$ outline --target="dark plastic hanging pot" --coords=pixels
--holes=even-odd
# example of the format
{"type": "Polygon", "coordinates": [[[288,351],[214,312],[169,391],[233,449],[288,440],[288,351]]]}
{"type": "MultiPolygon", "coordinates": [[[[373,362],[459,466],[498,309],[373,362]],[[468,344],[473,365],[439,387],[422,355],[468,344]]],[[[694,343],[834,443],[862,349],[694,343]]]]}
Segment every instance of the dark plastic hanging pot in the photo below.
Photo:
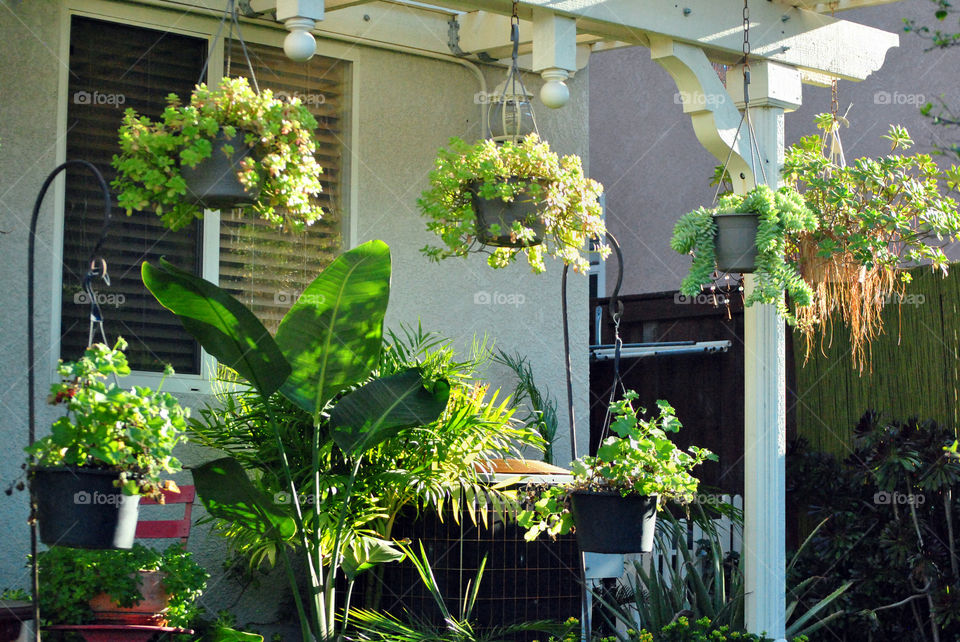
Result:
{"type": "Polygon", "coordinates": [[[649,553],[653,549],[656,515],[657,497],[632,495],[625,497],[616,492],[600,492],[578,491],[571,494],[571,511],[576,529],[575,534],[581,551],[612,554],[649,553]]]}
{"type": "Polygon", "coordinates": [[[93,549],[126,549],[132,547],[138,519],[139,496],[125,496],[113,483],[119,479],[119,472],[103,470],[61,467],[57,468],[38,468],[31,472],[30,491],[37,510],[40,539],[44,544],[93,549]]]}
{"type": "Polygon", "coordinates": [[[241,162],[254,151],[244,143],[244,134],[238,131],[233,137],[225,137],[222,132],[212,143],[212,154],[194,167],[181,166],[181,173],[187,185],[186,199],[190,202],[208,209],[223,210],[253,205],[259,197],[259,190],[247,191],[236,174],[242,169],[241,162]],[[229,156],[223,152],[225,145],[231,145],[233,152],[229,156]]]}
{"type": "Polygon", "coordinates": [[[759,216],[755,213],[718,213],[714,217],[717,227],[717,234],[715,238],[715,254],[718,271],[730,273],[750,273],[754,271],[757,252],[756,239],[759,221],[759,216]]]}
{"type": "MultiPolygon", "coordinates": [[[[475,183],[471,187],[473,207],[476,213],[476,230],[478,240],[486,245],[517,248],[534,246],[542,243],[546,228],[539,216],[539,208],[527,189],[516,195],[513,201],[506,202],[499,198],[487,199],[478,195],[479,184],[475,183]],[[511,238],[511,232],[514,221],[519,221],[534,231],[534,238],[531,242],[511,238]],[[490,227],[495,224],[500,226],[496,233],[490,227]]],[[[519,179],[510,179],[508,183],[517,183],[519,179]]]]}

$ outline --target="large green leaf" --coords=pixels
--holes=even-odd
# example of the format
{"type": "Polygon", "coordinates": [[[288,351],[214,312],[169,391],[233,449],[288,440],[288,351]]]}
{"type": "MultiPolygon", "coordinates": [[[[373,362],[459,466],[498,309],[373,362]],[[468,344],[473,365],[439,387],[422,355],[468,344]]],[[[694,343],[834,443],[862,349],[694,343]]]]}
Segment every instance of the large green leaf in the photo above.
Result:
{"type": "Polygon", "coordinates": [[[339,256],[308,286],[281,322],[275,340],[294,370],[281,389],[284,395],[315,417],[333,396],[367,377],[378,361],[381,344],[382,327],[389,296],[391,267],[389,247],[381,241],[370,241],[339,256]]]}
{"type": "Polygon", "coordinates": [[[405,554],[397,549],[391,541],[375,537],[360,535],[345,551],[341,567],[348,580],[353,580],[363,572],[379,564],[402,560],[405,554]]]}
{"type": "Polygon", "coordinates": [[[296,523],[284,508],[290,498],[284,493],[272,498],[252,484],[240,463],[230,457],[224,457],[207,463],[192,470],[196,491],[207,511],[213,516],[253,530],[273,539],[288,540],[296,534],[296,523]]]}
{"type": "Polygon", "coordinates": [[[433,423],[446,408],[450,387],[446,381],[425,382],[417,369],[410,369],[393,375],[373,380],[341,398],[331,411],[329,422],[334,440],[344,452],[354,455],[361,453],[389,438],[404,428],[433,423]]]}
{"type": "Polygon", "coordinates": [[[144,262],[142,266],[142,281],[158,301],[177,316],[187,331],[200,342],[204,349],[224,364],[234,369],[266,397],[277,391],[290,374],[291,367],[267,330],[251,311],[224,290],[209,282],[177,268],[161,258],[159,268],[144,262]]]}

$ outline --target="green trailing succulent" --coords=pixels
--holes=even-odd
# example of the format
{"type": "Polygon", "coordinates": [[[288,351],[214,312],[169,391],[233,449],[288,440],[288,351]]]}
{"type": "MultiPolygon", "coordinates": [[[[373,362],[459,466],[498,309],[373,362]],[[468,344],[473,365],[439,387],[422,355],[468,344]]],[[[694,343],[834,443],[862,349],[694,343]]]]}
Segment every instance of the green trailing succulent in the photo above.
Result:
{"type": "MultiPolygon", "coordinates": [[[[119,172],[112,185],[119,192],[118,203],[129,214],[136,210],[153,210],[168,228],[176,230],[203,216],[203,208],[186,199],[187,188],[180,166],[194,167],[212,154],[212,142],[220,136],[231,137],[239,133],[254,151],[243,160],[238,179],[250,192],[259,187],[260,195],[252,209],[263,219],[276,226],[284,225],[299,230],[319,219],[323,211],[312,199],[322,191],[319,179],[322,169],[315,159],[314,130],[318,124],[310,111],[295,98],[288,101],[275,98],[269,89],[256,93],[245,78],[223,78],[215,89],[201,83],[195,87],[188,104],[182,104],[174,93],[167,97],[168,105],[159,119],[154,121],[127,108],[119,132],[120,154],[114,156],[112,165],[119,172]]],[[[228,144],[224,151],[230,153],[234,151],[228,144]]]]}
{"type": "Polygon", "coordinates": [[[192,555],[179,542],[162,551],[157,551],[138,544],[127,550],[89,550],[54,546],[39,554],[39,589],[40,610],[46,622],[60,624],[88,624],[94,617],[88,601],[101,593],[106,593],[117,606],[130,608],[142,600],[140,571],[159,571],[162,575],[161,582],[170,599],[164,613],[170,626],[186,627],[200,612],[198,600],[205,588],[209,574],[192,559],[192,555]]]}
{"type": "Polygon", "coordinates": [[[659,506],[670,499],[685,504],[694,498],[699,482],[689,471],[706,460],[717,460],[709,450],[691,446],[687,452],[679,448],[668,438],[668,433],[676,433],[682,427],[672,407],[664,400],[657,401],[659,415],[645,419],[646,409],[634,410],[632,403],[638,396],[635,391],[626,391],[622,399],[610,404],[613,417],[610,428],[614,434],[603,440],[595,456],[582,456],[572,463],[573,481],[566,485],[531,489],[527,502],[527,508],[518,514],[518,523],[527,530],[525,537],[529,542],[544,532],[551,536],[568,533],[574,525],[568,507],[569,494],[578,491],[615,491],[624,496],[657,496],[659,506]]]}
{"type": "Polygon", "coordinates": [[[791,260],[793,239],[801,232],[811,232],[818,228],[818,221],[814,213],[805,206],[803,198],[795,189],[784,187],[776,191],[765,185],[759,185],[745,195],[728,194],[720,198],[716,208],[700,208],[686,214],[679,219],[674,229],[670,244],[672,249],[682,254],[693,254],[693,262],[689,274],[682,280],[680,292],[688,296],[698,296],[702,287],[712,282],[716,264],[714,243],[717,231],[715,216],[722,213],[757,213],[759,217],[755,276],[757,284],[745,301],[746,306],[755,303],[773,304],[787,321],[795,325],[798,321],[788,308],[784,292],[788,294],[796,306],[810,305],[814,293],[803,279],[795,262],[791,260]]]}
{"type": "MultiPolygon", "coordinates": [[[[537,206],[537,216],[546,231],[542,244],[519,247],[496,247],[487,260],[492,268],[502,268],[514,261],[520,252],[525,255],[533,271],[539,273],[545,271],[544,256],[554,256],[581,273],[589,269],[588,245],[592,238],[604,258],[610,251],[605,242],[606,230],[599,201],[603,186],[584,175],[580,158],[574,155],[560,157],[534,133],[518,142],[483,140],[471,145],[458,138],[451,138],[449,149],[440,149],[430,179],[430,186],[417,201],[421,212],[427,220],[427,229],[439,235],[443,246],[428,245],[421,250],[432,260],[465,256],[484,247],[477,240],[477,215],[472,201],[475,193],[484,198],[512,201],[527,190],[537,206]]],[[[518,221],[509,232],[517,240],[532,244],[535,234],[533,228],[518,221]]],[[[495,233],[500,233],[499,226],[490,226],[495,233]]]]}
{"type": "MultiPolygon", "coordinates": [[[[119,485],[126,495],[139,494],[162,500],[162,488],[176,488],[173,483],[162,478],[181,469],[180,463],[173,455],[174,448],[184,437],[188,413],[171,394],[143,387],[123,388],[107,377],[129,375],[130,369],[123,351],[128,344],[120,337],[112,349],[102,343],[91,346],[77,362],[60,362],[57,370],[62,380],[52,385],[49,403],[66,406],[66,414],[54,422],[49,435],[38,440],[26,449],[31,467],[51,467],[62,466],[114,470],[120,473],[119,485]]],[[[168,365],[165,376],[174,371],[168,365]]]]}

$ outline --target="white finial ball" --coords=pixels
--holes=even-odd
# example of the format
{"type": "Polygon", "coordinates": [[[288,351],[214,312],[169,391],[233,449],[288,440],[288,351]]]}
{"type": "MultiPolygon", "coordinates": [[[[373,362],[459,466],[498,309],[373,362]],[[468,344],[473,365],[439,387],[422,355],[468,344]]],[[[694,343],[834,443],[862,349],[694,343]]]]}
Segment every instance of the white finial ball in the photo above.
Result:
{"type": "Polygon", "coordinates": [[[308,31],[300,30],[291,31],[285,38],[283,48],[287,57],[296,62],[304,62],[312,58],[316,51],[316,42],[314,36],[308,31]]]}
{"type": "Polygon", "coordinates": [[[540,90],[540,98],[544,105],[550,108],[557,109],[563,107],[569,102],[570,96],[569,88],[563,82],[552,80],[545,83],[540,90]]]}

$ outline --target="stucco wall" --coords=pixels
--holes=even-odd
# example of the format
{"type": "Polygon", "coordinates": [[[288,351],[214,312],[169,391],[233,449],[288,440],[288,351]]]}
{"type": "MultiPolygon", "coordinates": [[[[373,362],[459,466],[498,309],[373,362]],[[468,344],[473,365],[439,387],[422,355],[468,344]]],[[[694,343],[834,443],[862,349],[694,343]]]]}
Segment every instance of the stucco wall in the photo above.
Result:
{"type": "MultiPolygon", "coordinates": [[[[668,248],[673,224],[682,214],[712,201],[715,189],[708,186],[714,166],[721,163],[702,148],[693,133],[689,117],[683,114],[676,86],[667,72],[650,59],[648,48],[638,47],[595,54],[591,60],[590,156],[594,177],[606,185],[608,227],[623,245],[625,264],[624,293],[637,293],[676,290],[691,262],[668,248]]],[[[934,5],[926,1],[896,3],[841,13],[838,17],[900,34],[900,47],[889,51],[883,68],[862,82],[839,82],[839,100],[841,114],[853,103],[849,116],[851,126],[841,134],[848,161],[864,155],[881,155],[889,152],[889,144],[880,138],[892,124],[904,124],[916,141],[915,151],[931,152],[935,140],[945,144],[944,133],[920,115],[917,107],[943,93],[948,105],[960,105],[960,89],[956,74],[960,57],[960,50],[924,52],[929,43],[903,31],[903,18],[913,18],[931,24],[934,5]]],[[[830,89],[804,85],[802,107],[786,116],[786,144],[814,131],[813,116],[830,110],[830,89]]],[[[608,295],[614,281],[613,265],[608,261],[608,295]]]]}
{"type": "MultiPolygon", "coordinates": [[[[357,242],[380,237],[392,247],[394,268],[392,297],[387,325],[422,321],[424,327],[454,338],[462,347],[485,333],[499,347],[529,355],[537,378],[566,407],[559,295],[561,266],[551,262],[545,275],[534,276],[522,263],[495,273],[480,259],[431,264],[418,252],[430,239],[415,208],[416,197],[425,186],[436,150],[453,135],[474,139],[480,135],[479,110],[473,95],[480,90],[475,76],[459,65],[365,47],[355,49],[354,80],[358,85],[358,98],[351,117],[359,119],[359,134],[350,152],[358,157],[356,217],[357,242]]],[[[61,24],[56,4],[47,0],[27,0],[18,4],[0,6],[0,115],[0,219],[2,264],[0,367],[8,376],[0,391],[0,434],[8,452],[0,461],[0,477],[5,485],[19,473],[26,436],[26,390],[25,269],[29,211],[44,176],[54,167],[57,142],[57,96],[61,24]]],[[[588,148],[587,109],[588,76],[585,70],[569,83],[573,98],[569,106],[555,113],[539,105],[540,131],[560,152],[585,154],[588,148]]],[[[29,579],[23,567],[28,546],[26,493],[0,498],[0,517],[6,537],[0,538],[0,587],[26,585],[29,579]]],[[[52,192],[41,216],[37,261],[38,305],[38,356],[48,359],[53,205],[52,192]]],[[[232,604],[240,591],[221,576],[222,543],[196,527],[189,543],[214,577],[203,603],[213,611],[232,604]]],[[[586,345],[586,278],[573,274],[570,287],[572,345],[586,345]]],[[[236,605],[244,620],[272,620],[272,583],[260,589],[248,591],[236,605]]],[[[578,417],[587,417],[588,373],[584,349],[573,357],[578,417]]],[[[51,376],[42,360],[38,377],[37,404],[42,413],[39,433],[50,423],[44,400],[51,376]]],[[[568,462],[566,412],[561,410],[561,440],[557,447],[558,463],[568,462]]],[[[491,369],[490,376],[506,390],[513,386],[501,370],[491,369]]],[[[209,456],[195,449],[181,454],[186,463],[196,463],[209,456]]],[[[501,78],[501,70],[488,70],[490,88],[501,78]]],[[[184,400],[196,408],[204,399],[194,396],[184,400]]],[[[581,418],[581,448],[586,444],[586,426],[581,418]]],[[[531,78],[531,87],[535,92],[540,86],[531,78]]]]}

